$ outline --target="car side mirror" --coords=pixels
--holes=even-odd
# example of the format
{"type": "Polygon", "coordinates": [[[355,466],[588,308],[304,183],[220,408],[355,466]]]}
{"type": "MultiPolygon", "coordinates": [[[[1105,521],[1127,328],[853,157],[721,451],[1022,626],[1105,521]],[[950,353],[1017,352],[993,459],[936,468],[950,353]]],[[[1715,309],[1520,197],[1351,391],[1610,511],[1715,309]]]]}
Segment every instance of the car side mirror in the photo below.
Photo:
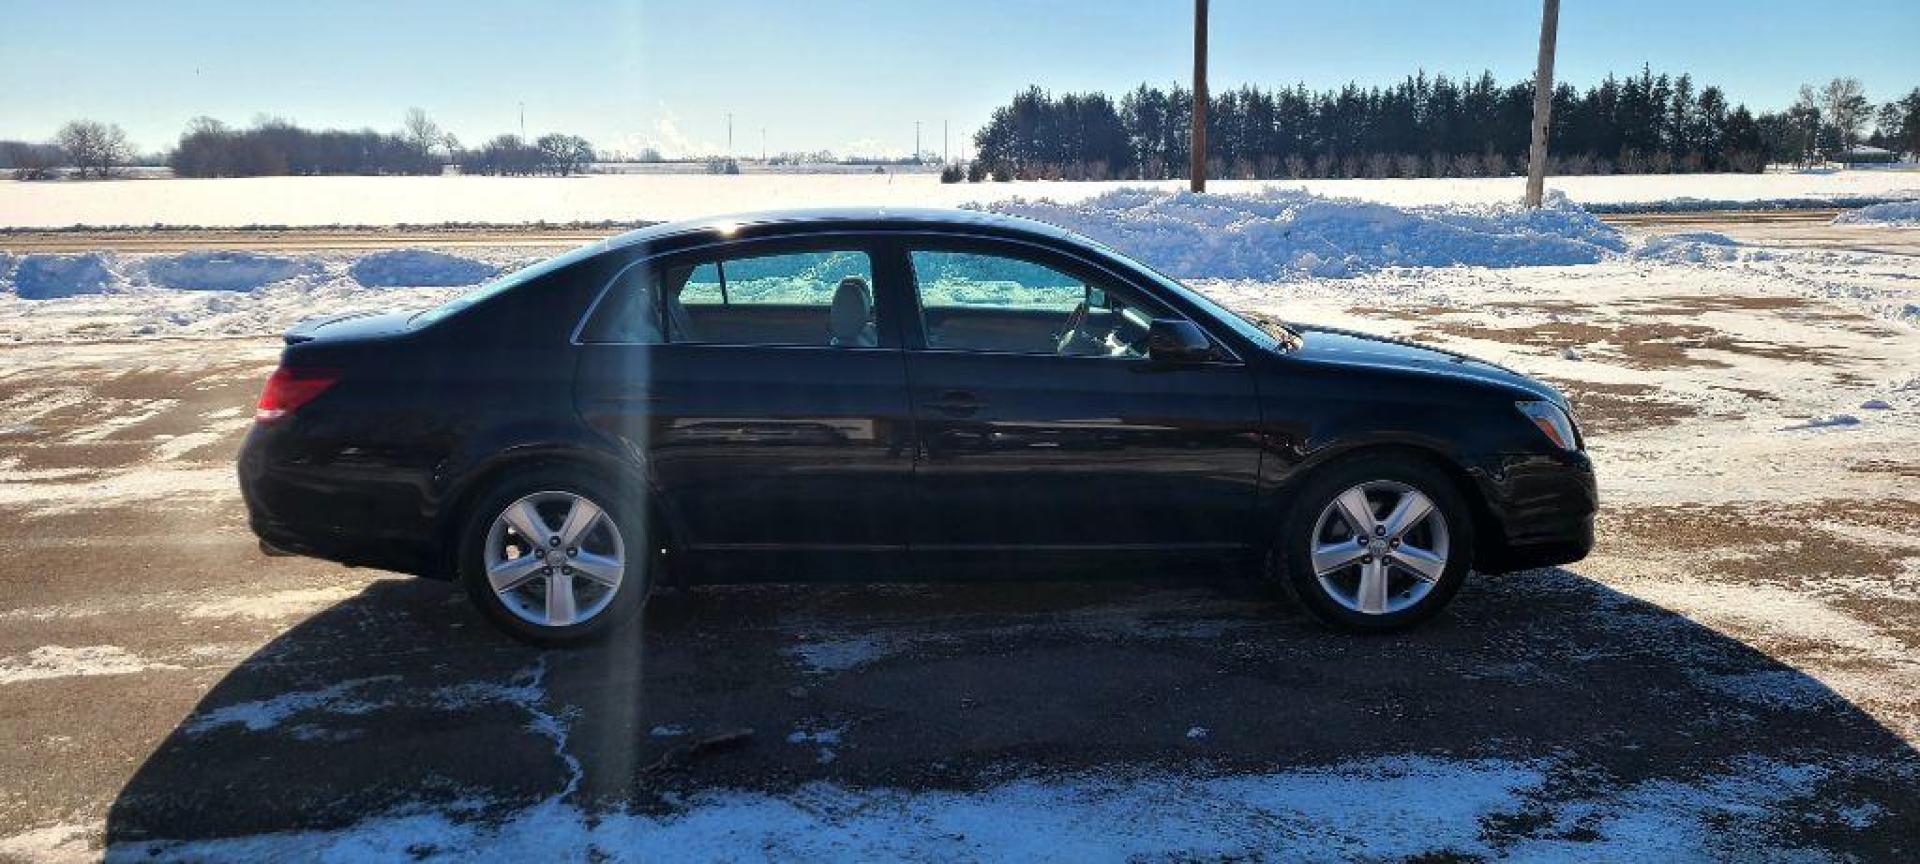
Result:
{"type": "Polygon", "coordinates": [[[1184,319],[1157,319],[1150,322],[1148,334],[1148,354],[1153,360],[1170,363],[1182,363],[1199,362],[1214,359],[1215,353],[1210,339],[1195,323],[1184,319]]]}

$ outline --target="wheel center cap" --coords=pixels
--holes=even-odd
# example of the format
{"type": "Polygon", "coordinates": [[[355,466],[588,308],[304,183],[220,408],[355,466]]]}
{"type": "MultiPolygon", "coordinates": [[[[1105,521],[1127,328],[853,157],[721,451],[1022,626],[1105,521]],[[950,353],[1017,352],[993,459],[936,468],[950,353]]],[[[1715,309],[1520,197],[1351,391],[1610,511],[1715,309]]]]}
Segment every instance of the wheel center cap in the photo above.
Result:
{"type": "Polygon", "coordinates": [[[1368,542],[1367,547],[1369,552],[1374,555],[1383,555],[1389,550],[1389,543],[1383,539],[1376,538],[1368,542]]]}
{"type": "Polygon", "coordinates": [[[564,557],[563,553],[556,549],[551,549],[542,552],[542,560],[549,564],[554,565],[559,564],[564,557]]]}

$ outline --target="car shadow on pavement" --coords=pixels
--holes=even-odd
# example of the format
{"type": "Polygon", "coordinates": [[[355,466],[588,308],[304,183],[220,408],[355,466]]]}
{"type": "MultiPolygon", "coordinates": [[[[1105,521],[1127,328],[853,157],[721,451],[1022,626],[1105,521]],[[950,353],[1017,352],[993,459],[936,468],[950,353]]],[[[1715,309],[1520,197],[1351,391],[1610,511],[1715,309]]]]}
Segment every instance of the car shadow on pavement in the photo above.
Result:
{"type": "Polygon", "coordinates": [[[639,626],[587,650],[545,651],[512,642],[489,627],[453,586],[422,580],[385,580],[297,625],[236,667],[154,751],[114,801],[107,824],[108,844],[342,827],[376,816],[428,811],[481,820],[562,796],[584,809],[672,810],[687,792],[725,788],[787,792],[821,779],[852,787],[965,790],[1018,777],[1091,770],[1162,770],[1215,774],[1284,770],[1398,756],[1548,760],[1568,790],[1697,777],[1756,760],[1821,768],[1799,822],[1781,828],[1809,843],[1874,856],[1912,854],[1920,829],[1914,748],[1814,679],[1720,633],[1561,568],[1474,581],[1440,618],[1408,634],[1362,638],[1325,631],[1296,609],[1243,584],[1115,583],[721,587],[656,598],[639,626]],[[1847,806],[1874,818],[1837,818],[1847,806]]]}

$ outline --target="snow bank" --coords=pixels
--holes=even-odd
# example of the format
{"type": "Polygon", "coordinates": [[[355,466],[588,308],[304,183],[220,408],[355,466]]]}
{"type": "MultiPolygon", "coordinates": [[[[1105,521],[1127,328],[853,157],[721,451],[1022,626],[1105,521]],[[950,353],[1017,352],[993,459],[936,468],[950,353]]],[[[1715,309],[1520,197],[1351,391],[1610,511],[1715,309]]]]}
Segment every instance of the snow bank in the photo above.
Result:
{"type": "Polygon", "coordinates": [[[10,292],[24,300],[48,300],[149,289],[244,293],[284,284],[307,290],[351,280],[347,287],[381,288],[474,286],[490,280],[519,261],[503,263],[424,250],[397,250],[357,256],[326,255],[275,256],[244,252],[194,252],[167,254],[120,254],[108,252],[0,256],[0,292],[10,292]]]}
{"type": "Polygon", "coordinates": [[[262,255],[243,252],[195,252],[172,255],[151,256],[142,262],[148,282],[156,287],[186,290],[249,291],[277,282],[297,277],[318,275],[324,269],[316,260],[262,255]]]}
{"type": "MultiPolygon", "coordinates": [[[[73,226],[263,226],[630,223],[789,207],[868,206],[956,206],[1043,196],[1058,201],[1083,201],[1125,186],[1146,186],[1173,193],[1185,181],[940,183],[935,174],[888,173],[835,175],[593,175],[562,178],[508,178],[473,176],[389,177],[284,177],[150,180],[104,183],[41,183],[0,180],[0,228],[61,228],[73,226]]],[[[1546,183],[1591,210],[1705,209],[1851,206],[1920,197],[1920,172],[1848,171],[1824,175],[1762,174],[1631,175],[1552,177],[1546,183]]],[[[1524,192],[1524,177],[1474,178],[1212,181],[1214,193],[1254,193],[1283,188],[1404,207],[1519,202],[1524,192]]]]}
{"type": "Polygon", "coordinates": [[[475,285],[490,279],[499,273],[500,268],[483,261],[428,250],[404,249],[367,255],[351,266],[350,273],[357,282],[366,287],[453,287],[475,285]]]}
{"type": "MultiPolygon", "coordinates": [[[[1715,232],[1683,232],[1674,234],[1654,236],[1646,240],[1633,250],[1633,258],[1681,263],[1707,263],[1740,260],[1743,251],[1739,243],[1723,234],[1715,232]]],[[[1765,258],[1767,253],[1745,249],[1749,254],[1765,258]]]]}
{"type": "Polygon", "coordinates": [[[1871,224],[1907,227],[1920,227],[1920,201],[1904,201],[1872,205],[1843,213],[1833,220],[1835,224],[1871,224]]]}
{"type": "Polygon", "coordinates": [[[15,293],[23,299],[41,300],[104,292],[117,279],[107,266],[110,256],[105,253],[89,253],[77,255],[28,255],[20,257],[5,279],[15,293]]]}
{"type": "Polygon", "coordinates": [[[1589,264],[1626,250],[1622,235],[1556,193],[1541,210],[1527,210],[1515,205],[1403,208],[1282,188],[1249,194],[1205,194],[1122,188],[1079,203],[1015,200],[987,206],[990,211],[1037,219],[1089,236],[1174,276],[1192,278],[1269,279],[1290,276],[1347,277],[1387,267],[1460,265],[1494,267],[1589,264]]]}

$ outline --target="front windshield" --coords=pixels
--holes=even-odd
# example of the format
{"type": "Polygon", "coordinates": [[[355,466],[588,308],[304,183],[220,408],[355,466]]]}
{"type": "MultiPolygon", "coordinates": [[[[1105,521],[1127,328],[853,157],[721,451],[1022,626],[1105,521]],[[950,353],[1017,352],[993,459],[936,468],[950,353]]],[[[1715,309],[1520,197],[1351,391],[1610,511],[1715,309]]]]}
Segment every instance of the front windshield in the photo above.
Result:
{"type": "Polygon", "coordinates": [[[1203,293],[1192,289],[1140,261],[1099,243],[1089,241],[1091,245],[1133,266],[1137,271],[1150,277],[1167,290],[1174,292],[1198,306],[1260,347],[1277,347],[1283,350],[1292,350],[1302,343],[1303,337],[1299,332],[1280,320],[1255,313],[1243,313],[1224,306],[1203,293]]]}

